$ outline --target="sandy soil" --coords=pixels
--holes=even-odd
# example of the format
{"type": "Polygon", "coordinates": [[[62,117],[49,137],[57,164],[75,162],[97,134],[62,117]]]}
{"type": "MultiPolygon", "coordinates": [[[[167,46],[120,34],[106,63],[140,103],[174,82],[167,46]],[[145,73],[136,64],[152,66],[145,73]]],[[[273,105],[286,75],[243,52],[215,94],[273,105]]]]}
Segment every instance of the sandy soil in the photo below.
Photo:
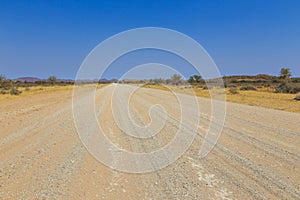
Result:
{"type": "MultiPolygon", "coordinates": [[[[87,151],[80,140],[75,127],[72,111],[72,91],[60,91],[44,94],[40,94],[0,102],[0,199],[139,199],[293,199],[300,199],[300,114],[292,113],[233,103],[227,103],[227,113],[224,128],[216,146],[208,156],[203,159],[199,159],[198,152],[210,122],[210,100],[202,98],[198,98],[201,109],[201,119],[194,142],[185,154],[172,164],[158,171],[142,174],[131,174],[114,170],[102,164],[87,151]]],[[[134,121],[142,126],[151,122],[148,113],[149,108],[155,104],[161,104],[169,115],[163,128],[160,133],[149,139],[139,139],[128,136],[118,128],[111,111],[111,104],[117,102],[116,111],[120,113],[119,118],[123,120],[122,108],[128,103],[123,101],[122,95],[126,95],[126,88],[116,96],[117,101],[111,101],[114,84],[97,90],[96,97],[96,113],[100,125],[110,140],[122,148],[135,152],[149,152],[162,147],[173,138],[179,125],[179,117],[178,102],[172,93],[165,91],[144,88],[137,91],[129,103],[131,116],[134,121]]],[[[117,165],[122,158],[115,156],[112,164],[117,165]]],[[[133,128],[132,133],[137,132],[133,128]]]]}

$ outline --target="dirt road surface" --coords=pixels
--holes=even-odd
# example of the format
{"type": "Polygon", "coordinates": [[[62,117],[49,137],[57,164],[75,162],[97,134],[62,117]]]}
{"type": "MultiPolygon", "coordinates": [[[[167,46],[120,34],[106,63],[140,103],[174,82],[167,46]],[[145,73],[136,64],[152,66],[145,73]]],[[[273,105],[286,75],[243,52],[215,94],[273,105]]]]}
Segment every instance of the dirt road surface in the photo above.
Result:
{"type": "MultiPolygon", "coordinates": [[[[137,174],[126,173],[114,170],[101,163],[88,152],[81,141],[75,127],[72,111],[72,91],[59,91],[4,101],[0,102],[0,199],[149,199],[291,199],[300,199],[300,114],[291,113],[232,103],[227,103],[227,112],[226,119],[222,133],[215,147],[207,157],[199,159],[198,153],[210,121],[210,100],[202,98],[198,98],[201,109],[201,118],[195,139],[189,149],[177,161],[162,169],[153,172],[137,174]]],[[[124,86],[124,91],[117,94],[118,101],[111,101],[112,92],[115,85],[111,85],[97,90],[95,107],[100,126],[112,142],[124,149],[134,152],[150,152],[162,147],[172,140],[179,125],[178,120],[180,112],[179,106],[175,96],[171,92],[143,88],[138,90],[132,97],[128,105],[132,119],[141,126],[152,122],[147,112],[152,105],[159,104],[164,108],[168,116],[160,133],[150,138],[140,139],[126,135],[117,125],[111,110],[111,103],[119,114],[114,117],[124,120],[122,109],[127,103],[122,100],[129,86],[124,86]]],[[[118,165],[122,157],[115,156],[112,161],[112,165],[118,165]]],[[[132,129],[133,134],[137,131],[132,129]]]]}

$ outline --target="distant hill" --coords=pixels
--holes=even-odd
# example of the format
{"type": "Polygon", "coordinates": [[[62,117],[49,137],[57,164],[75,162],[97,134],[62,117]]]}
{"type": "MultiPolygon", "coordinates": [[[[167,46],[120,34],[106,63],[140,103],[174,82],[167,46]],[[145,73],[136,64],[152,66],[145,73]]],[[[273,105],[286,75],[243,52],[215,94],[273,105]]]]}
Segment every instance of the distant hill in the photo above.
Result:
{"type": "MultiPolygon", "coordinates": [[[[47,81],[47,79],[42,79],[35,77],[20,77],[16,79],[14,79],[14,81],[18,81],[23,82],[33,83],[37,81],[47,81]]],[[[57,82],[74,82],[74,80],[70,79],[57,79],[57,82]]]]}
{"type": "Polygon", "coordinates": [[[258,79],[271,80],[278,79],[278,77],[265,74],[259,74],[255,76],[242,75],[228,76],[224,76],[223,79],[250,79],[248,80],[258,79]]]}
{"type": "Polygon", "coordinates": [[[27,82],[33,82],[43,80],[35,77],[21,77],[13,80],[16,80],[14,81],[27,82]]]}
{"type": "Polygon", "coordinates": [[[99,83],[117,83],[118,81],[119,80],[112,78],[114,79],[109,79],[103,78],[99,80],[99,83]]]}

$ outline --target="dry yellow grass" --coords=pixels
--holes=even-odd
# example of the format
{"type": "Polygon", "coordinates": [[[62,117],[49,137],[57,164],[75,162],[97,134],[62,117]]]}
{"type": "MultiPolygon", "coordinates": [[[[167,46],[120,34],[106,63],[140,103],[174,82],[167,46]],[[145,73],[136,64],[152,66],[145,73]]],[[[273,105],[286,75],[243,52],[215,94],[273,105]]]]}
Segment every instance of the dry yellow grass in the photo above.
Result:
{"type": "Polygon", "coordinates": [[[23,92],[19,95],[9,95],[11,94],[0,95],[0,101],[4,100],[17,98],[25,96],[29,96],[47,92],[52,92],[56,91],[69,90],[73,89],[73,85],[69,85],[65,86],[40,86],[24,87],[20,87],[17,89],[23,92]]]}
{"type": "MultiPolygon", "coordinates": [[[[235,102],[254,106],[258,106],[273,109],[300,113],[300,102],[294,100],[296,94],[288,94],[274,93],[273,88],[261,88],[256,91],[238,91],[238,94],[230,94],[229,89],[226,89],[226,100],[230,102],[235,102]]],[[[176,92],[188,94],[192,94],[193,90],[197,96],[202,97],[210,98],[209,90],[205,90],[201,88],[194,87],[191,89],[184,86],[167,86],[171,89],[176,92]]],[[[166,86],[154,85],[146,85],[142,87],[157,89],[166,90],[166,86]]]]}
{"type": "Polygon", "coordinates": [[[239,94],[235,95],[228,94],[227,97],[228,101],[247,104],[250,105],[259,106],[267,108],[292,112],[296,112],[300,113],[300,102],[295,101],[294,99],[295,95],[293,94],[284,94],[274,93],[262,91],[240,91],[239,94]]]}
{"type": "MultiPolygon", "coordinates": [[[[41,86],[23,87],[19,87],[18,90],[22,91],[22,93],[18,95],[9,95],[11,94],[0,95],[0,101],[11,99],[19,98],[21,97],[30,96],[43,93],[47,93],[60,91],[69,90],[73,90],[74,86],[75,85],[69,85],[63,86],[55,85],[53,86],[41,86]]],[[[83,87],[95,87],[99,88],[103,87],[108,84],[96,84],[98,85],[92,84],[88,84],[80,86],[83,87]]]]}

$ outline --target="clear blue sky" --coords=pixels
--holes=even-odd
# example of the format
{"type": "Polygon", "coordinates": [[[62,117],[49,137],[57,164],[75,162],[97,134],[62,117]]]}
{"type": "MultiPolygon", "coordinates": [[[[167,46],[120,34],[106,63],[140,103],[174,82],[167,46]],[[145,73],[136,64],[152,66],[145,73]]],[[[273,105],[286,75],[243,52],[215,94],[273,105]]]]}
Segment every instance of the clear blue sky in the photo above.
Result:
{"type": "MultiPolygon", "coordinates": [[[[143,1],[139,0],[131,1],[65,1],[53,0],[49,1],[35,0],[26,1],[0,0],[0,74],[4,74],[10,78],[26,76],[33,76],[46,78],[50,75],[55,75],[62,78],[74,78],[81,63],[90,51],[99,43],[105,39],[119,32],[138,27],[154,26],[174,29],[190,36],[200,43],[212,57],[218,66],[222,75],[251,74],[265,73],[277,75],[281,67],[290,67],[294,76],[300,76],[300,0],[211,0],[204,1],[198,0],[193,1],[185,0],[180,1],[176,0],[170,1],[155,0],[143,1]]],[[[107,77],[114,77],[117,70],[111,70],[107,73],[107,77]]],[[[193,73],[187,69],[186,74],[193,73]]]]}

